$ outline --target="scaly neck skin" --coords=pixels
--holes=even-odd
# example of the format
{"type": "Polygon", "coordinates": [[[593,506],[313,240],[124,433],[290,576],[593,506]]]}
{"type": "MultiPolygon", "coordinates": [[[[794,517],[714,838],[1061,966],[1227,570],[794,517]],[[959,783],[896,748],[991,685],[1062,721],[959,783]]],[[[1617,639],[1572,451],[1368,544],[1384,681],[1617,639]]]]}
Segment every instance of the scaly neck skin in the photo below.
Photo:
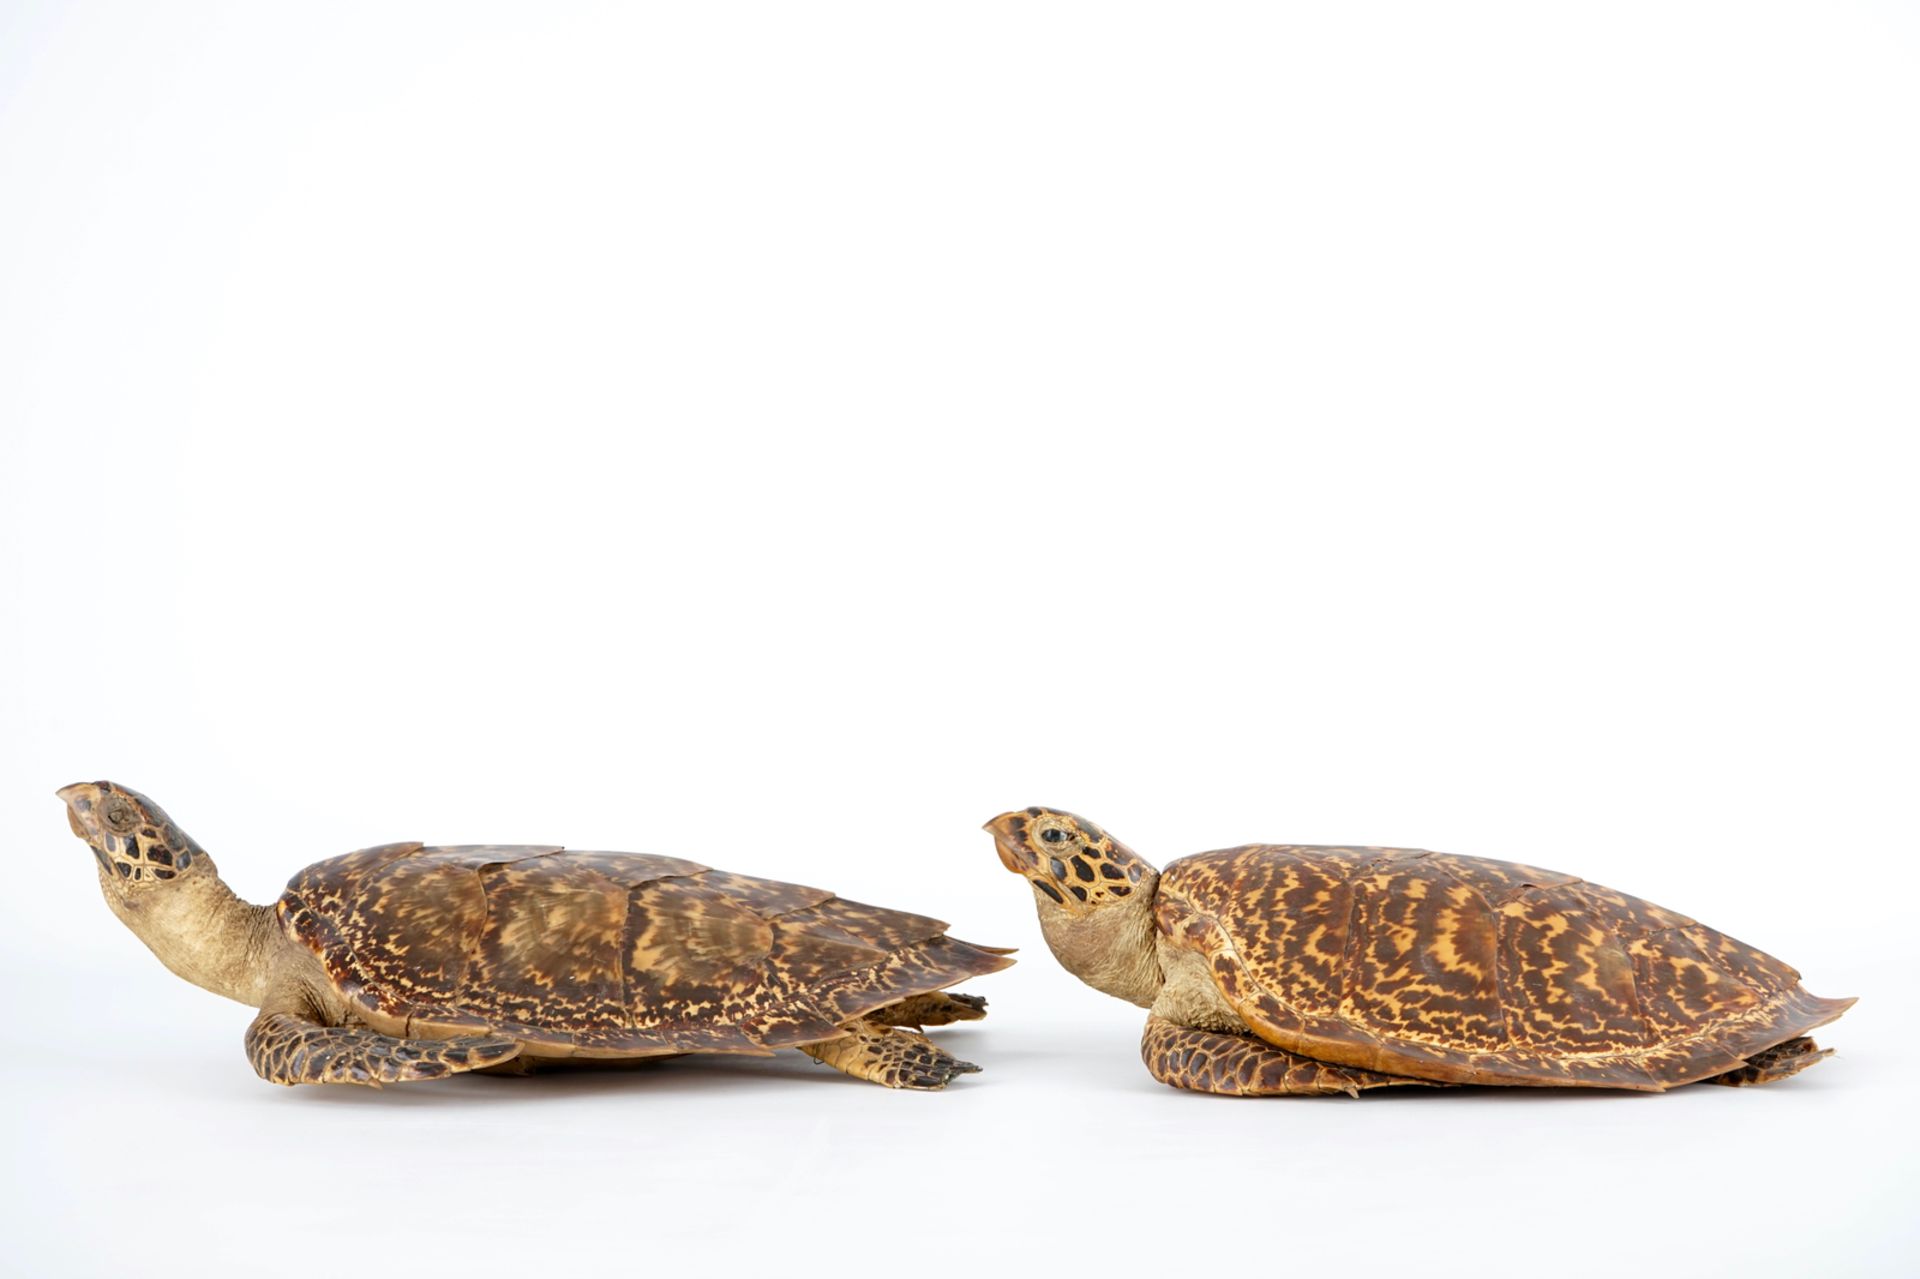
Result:
{"type": "Polygon", "coordinates": [[[1158,875],[1147,875],[1130,895],[1077,915],[1035,890],[1035,900],[1043,935],[1058,961],[1078,978],[1098,990],[1143,1007],[1152,1007],[1164,980],[1158,960],[1152,909],[1158,875]]]}
{"type": "Polygon", "coordinates": [[[111,909],[171,971],[188,981],[214,993],[258,1008],[264,999],[272,956],[280,937],[273,909],[243,902],[221,881],[211,859],[202,854],[192,873],[176,882],[123,892],[101,872],[102,890],[111,909]]]}

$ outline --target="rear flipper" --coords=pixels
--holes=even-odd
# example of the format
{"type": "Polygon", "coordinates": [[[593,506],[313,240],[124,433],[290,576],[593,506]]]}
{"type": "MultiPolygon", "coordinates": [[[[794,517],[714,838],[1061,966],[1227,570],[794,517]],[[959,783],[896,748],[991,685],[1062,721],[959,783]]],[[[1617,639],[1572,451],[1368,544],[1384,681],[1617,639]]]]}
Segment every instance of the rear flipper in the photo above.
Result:
{"type": "Polygon", "coordinates": [[[1142,1041],[1142,1057],[1154,1079],[1174,1087],[1228,1096],[1324,1095],[1341,1094],[1357,1097],[1361,1089],[1403,1085],[1436,1086],[1427,1081],[1330,1064],[1279,1049],[1250,1034],[1215,1032],[1180,1025],[1157,1015],[1150,1015],[1142,1041]]]}
{"type": "Polygon", "coordinates": [[[959,1021],[979,1020],[985,1017],[987,1002],[983,997],[945,992],[933,992],[915,996],[876,1010],[867,1015],[867,1020],[883,1025],[919,1028],[944,1025],[959,1021]]]}
{"type": "Polygon", "coordinates": [[[285,1011],[262,1011],[248,1028],[245,1042],[249,1061],[260,1076],[269,1082],[287,1085],[307,1083],[355,1083],[373,1086],[445,1077],[452,1074],[499,1065],[515,1057],[522,1047],[517,1041],[484,1036],[471,1036],[442,1041],[393,1038],[367,1029],[323,1025],[302,1014],[285,1011]]]}
{"type": "Polygon", "coordinates": [[[952,1057],[916,1031],[884,1026],[867,1019],[847,1023],[843,1037],[799,1046],[800,1051],[852,1077],[899,1089],[938,1090],[960,1074],[979,1072],[979,1066],[952,1057]]]}
{"type": "Polygon", "coordinates": [[[1831,1055],[1832,1049],[1820,1050],[1812,1039],[1804,1036],[1791,1039],[1767,1049],[1750,1058],[1744,1066],[1700,1082],[1730,1086],[1743,1086],[1768,1083],[1794,1075],[1831,1055]]]}

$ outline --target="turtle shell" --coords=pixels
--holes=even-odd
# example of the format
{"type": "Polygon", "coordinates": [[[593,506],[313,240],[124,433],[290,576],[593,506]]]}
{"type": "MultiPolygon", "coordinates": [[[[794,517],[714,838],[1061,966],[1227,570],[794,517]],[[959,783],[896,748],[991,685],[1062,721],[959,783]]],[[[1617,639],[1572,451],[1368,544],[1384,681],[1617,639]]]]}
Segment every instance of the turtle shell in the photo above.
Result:
{"type": "Polygon", "coordinates": [[[1156,894],[1155,923],[1166,944],[1199,952],[1222,996],[1254,1032],[1277,1046],[1334,1063],[1443,1082],[1624,1088],[1656,1091],[1738,1069],[1755,1053],[1835,1019],[1855,1001],[1814,997],[1791,966],[1681,914],[1575,877],[1519,864],[1406,849],[1252,845],[1188,857],[1167,867],[1156,894]]]}
{"type": "Polygon", "coordinates": [[[1005,953],[948,938],[938,920],[839,899],[826,890],[729,873],[673,857],[540,846],[430,846],[402,842],[319,862],[295,875],[275,907],[284,930],[316,954],[337,991],[377,1026],[405,1021],[408,1034],[486,1031],[565,1055],[620,1057],[692,1052],[758,1052],[838,1037],[844,1022],[879,1007],[1009,966],[1005,953]]]}

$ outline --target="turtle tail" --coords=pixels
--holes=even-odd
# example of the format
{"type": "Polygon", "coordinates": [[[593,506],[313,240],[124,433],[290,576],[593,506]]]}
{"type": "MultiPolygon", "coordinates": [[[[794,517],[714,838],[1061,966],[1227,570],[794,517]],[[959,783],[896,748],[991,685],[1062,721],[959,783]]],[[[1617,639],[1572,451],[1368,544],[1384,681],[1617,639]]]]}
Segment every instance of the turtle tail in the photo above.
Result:
{"type": "Polygon", "coordinates": [[[1811,1038],[1801,1036],[1784,1041],[1749,1058],[1744,1066],[1701,1082],[1730,1086],[1743,1086],[1767,1083],[1790,1077],[1832,1055],[1832,1049],[1820,1049],[1811,1038]]]}

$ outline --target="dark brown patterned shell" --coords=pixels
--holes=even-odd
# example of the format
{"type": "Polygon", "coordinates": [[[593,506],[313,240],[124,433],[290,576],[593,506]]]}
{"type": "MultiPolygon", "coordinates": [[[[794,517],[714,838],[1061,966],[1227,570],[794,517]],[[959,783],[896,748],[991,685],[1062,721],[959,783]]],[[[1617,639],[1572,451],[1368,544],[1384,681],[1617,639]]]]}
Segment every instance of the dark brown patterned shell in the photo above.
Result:
{"type": "Polygon", "coordinates": [[[1835,1019],[1854,1001],[1819,999],[1800,986],[1798,973],[1780,961],[1678,913],[1574,877],[1518,864],[1405,849],[1255,845],[1191,856],[1167,867],[1157,892],[1156,923],[1164,936],[1203,955],[1222,994],[1255,1032],[1279,1047],[1334,1063],[1443,1082],[1662,1089],[1740,1068],[1749,1056],[1835,1019]]]}
{"type": "Polygon", "coordinates": [[[409,842],[368,849],[315,864],[294,876],[277,907],[284,928],[314,951],[342,996],[382,1019],[407,1019],[410,1026],[481,1030],[580,1055],[631,1056],[700,1051],[756,1053],[836,1037],[840,1024],[870,1010],[1009,966],[1004,954],[946,937],[938,920],[842,900],[824,890],[728,873],[671,857],[533,846],[428,847],[409,842]]]}

